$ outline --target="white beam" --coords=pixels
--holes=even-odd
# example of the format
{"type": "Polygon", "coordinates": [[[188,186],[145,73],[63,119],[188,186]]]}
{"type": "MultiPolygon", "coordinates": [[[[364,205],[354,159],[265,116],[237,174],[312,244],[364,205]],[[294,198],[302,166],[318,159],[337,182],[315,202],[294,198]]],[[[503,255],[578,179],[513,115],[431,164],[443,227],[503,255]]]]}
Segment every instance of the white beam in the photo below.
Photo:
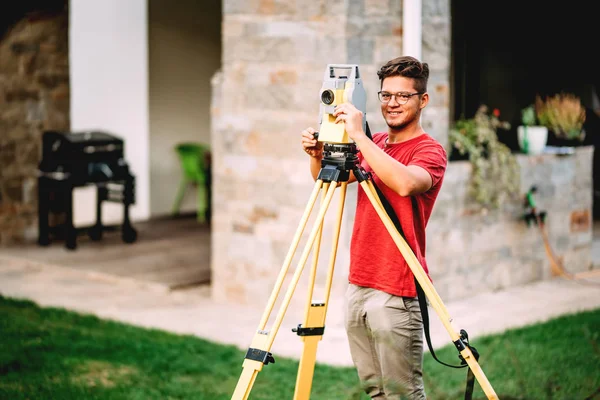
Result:
{"type": "Polygon", "coordinates": [[[407,55],[412,56],[420,60],[422,55],[422,0],[403,0],[403,11],[403,55],[407,55]]]}

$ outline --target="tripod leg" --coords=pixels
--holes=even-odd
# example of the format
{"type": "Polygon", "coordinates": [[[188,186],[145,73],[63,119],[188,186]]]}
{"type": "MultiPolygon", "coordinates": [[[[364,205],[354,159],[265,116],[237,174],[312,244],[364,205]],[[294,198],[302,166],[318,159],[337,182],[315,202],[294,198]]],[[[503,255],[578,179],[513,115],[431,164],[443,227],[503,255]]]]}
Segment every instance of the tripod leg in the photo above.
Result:
{"type": "Polygon", "coordinates": [[[231,400],[247,399],[259,371],[269,362],[274,361],[269,351],[271,348],[290,301],[314,242],[319,232],[324,217],[337,185],[334,181],[328,190],[327,194],[316,218],[314,226],[308,239],[297,268],[293,276],[270,332],[263,331],[274,304],[284,278],[296,248],[312,207],[315,203],[318,192],[322,184],[322,180],[317,180],[310,203],[304,215],[296,237],[286,259],[279,278],[261,322],[259,329],[255,335],[250,348],[243,363],[243,371],[237,384],[231,400]]]}
{"type": "Polygon", "coordinates": [[[41,246],[46,246],[50,244],[50,231],[49,224],[50,202],[50,185],[47,178],[41,175],[38,179],[38,244],[41,246]]]}
{"type": "Polygon", "coordinates": [[[383,223],[395,242],[414,275],[423,289],[432,306],[438,314],[444,326],[448,331],[453,342],[479,382],[488,399],[498,399],[496,394],[469,347],[463,343],[460,335],[452,325],[452,320],[447,311],[440,297],[410,247],[402,237],[385,211],[371,182],[365,180],[360,183],[383,223]]]}
{"type": "Polygon", "coordinates": [[[318,241],[314,247],[315,255],[309,281],[308,302],[303,325],[299,326],[297,330],[298,334],[302,337],[304,344],[303,352],[300,360],[293,400],[308,400],[310,396],[316,361],[316,356],[318,343],[322,338],[324,331],[327,308],[331,287],[339,238],[344,207],[347,182],[343,182],[341,186],[340,199],[330,258],[325,288],[325,298],[323,303],[316,303],[312,302],[313,291],[316,278],[316,265],[318,258],[318,241]]]}
{"type": "Polygon", "coordinates": [[[256,379],[258,373],[269,361],[274,362],[273,358],[269,359],[270,355],[271,354],[266,351],[257,350],[267,348],[268,333],[264,331],[259,331],[254,337],[243,364],[243,370],[231,399],[240,399],[247,400],[250,394],[251,389],[256,379]]]}
{"type": "MultiPolygon", "coordinates": [[[[306,313],[311,306],[313,294],[314,284],[316,278],[316,274],[320,251],[321,238],[322,238],[323,221],[321,221],[317,235],[314,243],[312,248],[313,258],[309,280],[307,295],[306,313]]],[[[324,183],[323,185],[322,200],[320,201],[324,202],[330,183],[324,183]]],[[[304,323],[306,326],[306,319],[304,323]]]]}
{"type": "Polygon", "coordinates": [[[337,182],[332,182],[330,187],[329,187],[323,203],[320,208],[314,224],[314,226],[308,238],[303,252],[298,263],[298,265],[290,283],[284,299],[272,327],[272,334],[269,341],[269,349],[272,344],[283,319],[291,298],[299,280],[305,264],[307,260],[314,242],[320,230],[323,219],[331,201],[337,186],[337,182]]]}
{"type": "Polygon", "coordinates": [[[327,311],[333,278],[334,267],[335,265],[340,234],[343,214],[346,196],[347,182],[343,182],[341,186],[341,190],[340,195],[338,212],[334,234],[328,269],[328,274],[326,279],[325,294],[325,312],[327,311]]]}
{"type": "MultiPolygon", "coordinates": [[[[322,335],[322,332],[316,332],[311,329],[307,329],[307,327],[319,326],[318,321],[320,313],[324,308],[322,303],[313,303],[314,283],[316,279],[316,275],[319,258],[323,226],[323,221],[321,221],[315,242],[312,247],[313,257],[307,293],[307,302],[304,321],[297,329],[292,330],[302,337],[304,345],[304,351],[299,363],[299,366],[295,388],[294,399],[303,398],[309,398],[318,342],[322,336],[313,336],[316,334],[322,335]],[[307,332],[312,332],[309,336],[304,335],[307,332]],[[303,382],[308,381],[308,386],[303,382]],[[311,312],[314,308],[315,312],[311,312]]],[[[325,202],[326,193],[330,183],[323,183],[322,202],[325,202]]]]}
{"type": "Polygon", "coordinates": [[[314,187],[298,227],[293,238],[292,243],[285,258],[273,290],[267,304],[265,311],[262,316],[259,325],[258,330],[264,330],[282,286],[299,243],[317,198],[320,190],[323,185],[323,180],[316,180],[314,187]]]}

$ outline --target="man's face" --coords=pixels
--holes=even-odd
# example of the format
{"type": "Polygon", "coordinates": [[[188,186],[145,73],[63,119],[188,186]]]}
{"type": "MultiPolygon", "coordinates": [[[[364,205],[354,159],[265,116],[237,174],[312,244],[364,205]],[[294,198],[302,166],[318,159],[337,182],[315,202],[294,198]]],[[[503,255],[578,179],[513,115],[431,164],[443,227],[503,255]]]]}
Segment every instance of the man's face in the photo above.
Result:
{"type": "MultiPolygon", "coordinates": [[[[399,130],[410,124],[414,121],[419,118],[419,113],[422,106],[421,96],[417,95],[409,96],[407,104],[401,104],[403,101],[402,96],[391,96],[389,103],[381,102],[381,108],[382,114],[389,128],[393,130],[399,130]]],[[[417,92],[413,86],[414,82],[413,79],[400,76],[392,76],[384,79],[382,83],[381,92],[389,94],[397,95],[398,93],[403,94],[410,95],[417,92]]]]}

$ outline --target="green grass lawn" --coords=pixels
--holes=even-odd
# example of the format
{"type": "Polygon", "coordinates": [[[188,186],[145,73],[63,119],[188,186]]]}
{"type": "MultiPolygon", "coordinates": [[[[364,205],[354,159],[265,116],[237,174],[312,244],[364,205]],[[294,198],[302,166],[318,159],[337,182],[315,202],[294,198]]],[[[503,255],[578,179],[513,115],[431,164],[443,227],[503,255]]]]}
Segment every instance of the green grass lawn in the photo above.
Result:
{"type": "MultiPolygon", "coordinates": [[[[245,351],[194,337],[141,328],[54,308],[41,308],[34,303],[0,296],[0,399],[87,399],[130,399],[134,400],[201,399],[211,400],[230,399],[241,372],[245,351]]],[[[600,348],[598,338],[600,330],[600,310],[561,317],[543,324],[509,331],[501,335],[470,338],[471,343],[480,353],[479,364],[501,400],[563,399],[567,400],[600,399],[600,348]]],[[[259,374],[251,392],[250,400],[292,400],[298,363],[275,355],[276,363],[266,365],[259,374]]],[[[316,365],[311,400],[364,400],[353,369],[316,365]]],[[[467,369],[454,369],[439,364],[427,353],[425,361],[426,386],[430,400],[463,399],[467,369]]],[[[457,350],[450,344],[436,353],[441,360],[453,364],[459,363],[457,350]]],[[[476,381],[474,399],[486,399],[484,393],[476,381]]]]}

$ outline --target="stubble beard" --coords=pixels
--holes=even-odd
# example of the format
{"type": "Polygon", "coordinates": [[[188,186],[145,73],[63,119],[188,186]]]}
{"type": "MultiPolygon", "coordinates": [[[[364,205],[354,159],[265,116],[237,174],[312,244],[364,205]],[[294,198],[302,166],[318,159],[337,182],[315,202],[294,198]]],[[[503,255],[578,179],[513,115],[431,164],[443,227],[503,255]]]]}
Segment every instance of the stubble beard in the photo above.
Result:
{"type": "Polygon", "coordinates": [[[386,121],[388,128],[392,130],[400,130],[404,128],[408,125],[406,121],[393,123],[390,123],[386,121]]]}
{"type": "Polygon", "coordinates": [[[401,121],[395,122],[389,122],[386,118],[386,123],[389,129],[393,131],[398,131],[403,129],[407,127],[413,123],[413,121],[418,120],[419,116],[419,112],[412,116],[414,117],[413,118],[405,119],[401,121]]]}

